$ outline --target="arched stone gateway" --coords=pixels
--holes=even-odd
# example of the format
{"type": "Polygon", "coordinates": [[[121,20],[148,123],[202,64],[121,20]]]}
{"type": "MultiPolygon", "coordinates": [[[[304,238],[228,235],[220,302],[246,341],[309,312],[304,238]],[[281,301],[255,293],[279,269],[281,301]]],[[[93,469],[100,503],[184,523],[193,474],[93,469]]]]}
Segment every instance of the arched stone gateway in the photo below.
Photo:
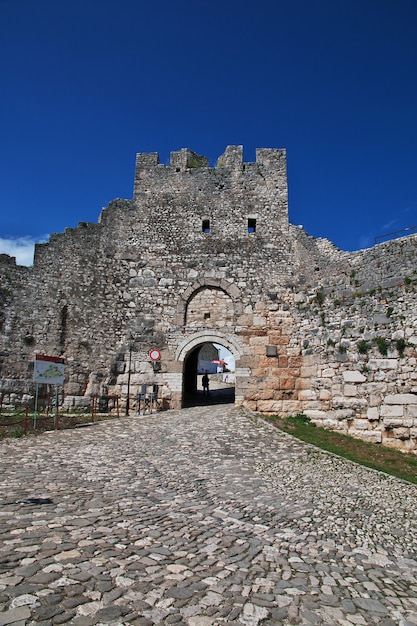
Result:
{"type": "Polygon", "coordinates": [[[223,346],[233,355],[236,366],[236,381],[232,392],[228,394],[219,392],[211,394],[210,399],[212,403],[228,401],[232,400],[238,403],[242,403],[243,397],[239,390],[244,386],[244,380],[249,376],[250,368],[240,368],[240,363],[242,347],[236,337],[231,338],[219,332],[200,331],[189,336],[179,347],[176,357],[179,363],[183,363],[182,372],[182,393],[181,406],[198,403],[202,402],[197,387],[197,364],[198,354],[201,347],[207,344],[215,344],[223,346]]]}
{"type": "Polygon", "coordinates": [[[327,240],[311,238],[301,227],[289,224],[285,149],[258,149],[254,163],[243,163],[243,146],[229,146],[212,169],[206,159],[186,149],[171,153],[170,165],[160,165],[157,153],[137,155],[133,200],[116,200],[101,212],[98,223],[85,223],[51,236],[49,243],[37,245],[33,268],[19,267],[12,258],[0,254],[0,368],[3,405],[29,400],[34,396],[33,363],[36,352],[65,358],[64,406],[88,407],[92,395],[118,396],[121,410],[143,385],[158,385],[162,407],[181,408],[198,347],[211,342],[225,346],[236,358],[236,402],[265,413],[288,415],[303,413],[320,424],[398,448],[417,451],[417,236],[411,236],[353,253],[342,252],[327,240]],[[162,357],[156,362],[150,359],[150,350],[162,357]]]}

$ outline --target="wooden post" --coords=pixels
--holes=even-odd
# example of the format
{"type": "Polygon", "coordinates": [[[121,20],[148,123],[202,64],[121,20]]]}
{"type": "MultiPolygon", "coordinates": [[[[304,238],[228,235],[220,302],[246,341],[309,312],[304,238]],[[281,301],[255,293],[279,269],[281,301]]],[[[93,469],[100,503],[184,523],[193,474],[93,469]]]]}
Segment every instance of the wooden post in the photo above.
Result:
{"type": "Polygon", "coordinates": [[[27,404],[26,405],[25,415],[24,424],[24,435],[28,434],[27,433],[28,425],[28,414],[29,408],[27,404]]]}
{"type": "Polygon", "coordinates": [[[35,404],[34,410],[33,425],[34,430],[36,430],[37,410],[38,410],[39,390],[39,385],[40,384],[36,383],[36,387],[35,404]]]}
{"type": "Polygon", "coordinates": [[[51,407],[51,396],[50,387],[48,384],[46,387],[46,415],[48,418],[51,407]]]}
{"type": "Polygon", "coordinates": [[[130,401],[130,389],[131,371],[132,349],[131,345],[129,348],[128,375],[127,382],[127,393],[126,404],[125,415],[129,417],[130,401]]]}

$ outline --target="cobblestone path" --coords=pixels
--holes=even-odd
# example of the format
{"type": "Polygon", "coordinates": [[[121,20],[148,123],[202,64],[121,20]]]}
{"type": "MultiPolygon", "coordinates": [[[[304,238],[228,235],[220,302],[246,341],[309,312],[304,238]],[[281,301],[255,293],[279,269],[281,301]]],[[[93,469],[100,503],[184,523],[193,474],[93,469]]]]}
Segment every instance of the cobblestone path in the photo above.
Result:
{"type": "Polygon", "coordinates": [[[381,626],[417,624],[417,487],[320,452],[277,431],[233,405],[218,405],[116,420],[89,427],[0,442],[0,625],[103,624],[175,624],[192,626],[298,624],[377,624],[381,626]]]}

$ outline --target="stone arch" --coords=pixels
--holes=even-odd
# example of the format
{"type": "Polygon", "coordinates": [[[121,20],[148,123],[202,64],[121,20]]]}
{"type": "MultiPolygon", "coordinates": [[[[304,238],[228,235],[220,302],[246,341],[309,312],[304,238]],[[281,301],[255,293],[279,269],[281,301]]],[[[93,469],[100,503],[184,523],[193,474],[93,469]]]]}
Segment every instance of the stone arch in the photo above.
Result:
{"type": "Polygon", "coordinates": [[[232,353],[237,363],[240,359],[242,354],[242,348],[237,340],[235,336],[231,337],[215,329],[209,330],[199,331],[184,339],[178,347],[176,352],[175,359],[179,362],[183,362],[190,351],[199,345],[205,343],[215,343],[223,346],[232,353]]]}
{"type": "Polygon", "coordinates": [[[218,287],[202,287],[192,294],[186,306],[184,323],[187,328],[207,328],[230,327],[235,325],[235,313],[233,300],[224,290],[218,287]]]}
{"type": "Polygon", "coordinates": [[[237,316],[242,314],[242,310],[243,310],[240,290],[233,284],[225,280],[209,279],[195,281],[182,295],[179,304],[179,309],[180,323],[187,326],[187,314],[190,304],[197,295],[205,290],[216,290],[223,293],[226,297],[230,298],[233,312],[233,318],[230,323],[233,323],[237,316]]]}

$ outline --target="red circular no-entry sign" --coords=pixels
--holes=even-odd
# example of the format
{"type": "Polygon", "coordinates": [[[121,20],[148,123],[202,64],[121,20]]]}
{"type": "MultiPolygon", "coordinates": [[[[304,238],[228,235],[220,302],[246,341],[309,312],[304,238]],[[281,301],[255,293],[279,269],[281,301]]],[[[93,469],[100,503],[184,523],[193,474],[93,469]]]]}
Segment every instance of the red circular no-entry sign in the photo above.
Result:
{"type": "Polygon", "coordinates": [[[161,358],[161,354],[159,350],[157,349],[153,349],[149,351],[149,356],[152,361],[159,361],[161,358]]]}

